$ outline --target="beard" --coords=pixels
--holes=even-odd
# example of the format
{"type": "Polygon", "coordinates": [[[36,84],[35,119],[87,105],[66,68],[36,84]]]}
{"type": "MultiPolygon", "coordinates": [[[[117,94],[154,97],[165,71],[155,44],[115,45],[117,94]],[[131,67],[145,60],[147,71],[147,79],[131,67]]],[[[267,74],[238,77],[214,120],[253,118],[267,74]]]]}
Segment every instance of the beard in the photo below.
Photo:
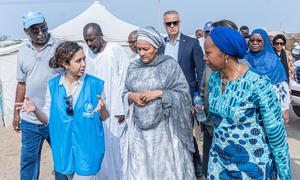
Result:
{"type": "Polygon", "coordinates": [[[88,47],[90,48],[90,50],[95,54],[99,53],[100,51],[100,47],[99,47],[92,45],[88,47]]]}

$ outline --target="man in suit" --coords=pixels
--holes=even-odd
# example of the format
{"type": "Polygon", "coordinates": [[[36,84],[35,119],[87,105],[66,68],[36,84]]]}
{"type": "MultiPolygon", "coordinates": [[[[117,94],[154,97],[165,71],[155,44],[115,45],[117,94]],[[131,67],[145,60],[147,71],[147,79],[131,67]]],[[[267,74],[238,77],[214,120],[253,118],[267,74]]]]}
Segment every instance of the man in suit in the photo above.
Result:
{"type": "MultiPolygon", "coordinates": [[[[203,60],[203,52],[199,44],[198,40],[185,35],[180,32],[180,23],[179,12],[171,10],[164,13],[163,18],[165,27],[168,35],[165,39],[165,45],[164,54],[169,55],[175,59],[179,64],[189,84],[191,96],[193,97],[194,92],[199,91],[201,85],[201,81],[205,64],[203,60]]],[[[196,152],[193,155],[196,177],[198,178],[202,176],[202,167],[201,159],[196,141],[194,138],[196,152]]]]}

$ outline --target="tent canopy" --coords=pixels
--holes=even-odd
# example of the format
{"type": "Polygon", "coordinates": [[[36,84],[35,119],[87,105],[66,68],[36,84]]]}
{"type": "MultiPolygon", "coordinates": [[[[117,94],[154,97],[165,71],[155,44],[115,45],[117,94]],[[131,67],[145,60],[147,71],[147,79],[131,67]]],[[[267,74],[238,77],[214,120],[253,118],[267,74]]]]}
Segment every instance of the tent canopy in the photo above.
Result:
{"type": "MultiPolygon", "coordinates": [[[[118,42],[121,44],[126,44],[128,36],[131,31],[138,29],[138,27],[125,22],[119,19],[113,15],[101,5],[99,1],[95,1],[91,6],[79,15],[71,20],[65,23],[50,31],[54,37],[57,37],[66,40],[79,41],[83,41],[82,31],[84,26],[88,23],[93,22],[98,24],[101,26],[104,36],[107,41],[113,41],[118,42]]],[[[14,107],[15,91],[17,83],[16,78],[17,54],[20,47],[24,45],[24,41],[23,43],[13,45],[13,46],[4,47],[0,48],[0,82],[2,86],[2,90],[0,93],[2,104],[0,112],[0,125],[1,123],[1,118],[3,121],[5,126],[10,126],[13,118],[14,107]]]]}
{"type": "Polygon", "coordinates": [[[87,24],[93,22],[99,24],[103,32],[104,37],[107,41],[122,42],[127,42],[127,39],[130,32],[138,29],[138,27],[123,21],[118,18],[110,13],[105,7],[101,5],[99,1],[95,1],[92,5],[78,16],[63,24],[59,26],[51,31],[52,35],[56,37],[68,40],[77,41],[83,40],[83,27],[87,24]]]}

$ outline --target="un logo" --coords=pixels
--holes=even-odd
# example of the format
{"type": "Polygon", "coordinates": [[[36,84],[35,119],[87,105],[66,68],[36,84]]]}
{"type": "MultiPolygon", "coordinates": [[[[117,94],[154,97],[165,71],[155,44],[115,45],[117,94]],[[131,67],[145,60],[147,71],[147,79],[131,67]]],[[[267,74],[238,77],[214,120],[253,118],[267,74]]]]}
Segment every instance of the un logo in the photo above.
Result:
{"type": "Polygon", "coordinates": [[[93,107],[92,103],[87,103],[86,105],[85,103],[85,108],[86,112],[91,113],[93,111],[93,107]]]}

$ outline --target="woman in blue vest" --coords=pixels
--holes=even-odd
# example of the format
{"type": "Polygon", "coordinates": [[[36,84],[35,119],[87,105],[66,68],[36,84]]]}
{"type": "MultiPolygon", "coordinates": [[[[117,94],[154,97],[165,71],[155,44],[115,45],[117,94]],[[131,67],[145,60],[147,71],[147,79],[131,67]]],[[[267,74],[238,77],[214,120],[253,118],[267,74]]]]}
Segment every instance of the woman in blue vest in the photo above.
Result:
{"type": "Polygon", "coordinates": [[[45,106],[42,110],[38,109],[30,99],[26,98],[23,103],[15,104],[23,111],[29,111],[34,113],[43,124],[49,124],[50,135],[55,171],[63,174],[68,175],[68,179],[95,179],[95,174],[99,171],[105,150],[104,143],[104,133],[101,120],[105,120],[108,116],[108,112],[102,100],[103,95],[104,82],[103,81],[85,73],[85,56],[81,46],[74,42],[67,41],[59,45],[56,50],[54,57],[51,58],[49,64],[51,68],[64,68],[65,72],[55,77],[48,82],[48,87],[45,106]]]}

